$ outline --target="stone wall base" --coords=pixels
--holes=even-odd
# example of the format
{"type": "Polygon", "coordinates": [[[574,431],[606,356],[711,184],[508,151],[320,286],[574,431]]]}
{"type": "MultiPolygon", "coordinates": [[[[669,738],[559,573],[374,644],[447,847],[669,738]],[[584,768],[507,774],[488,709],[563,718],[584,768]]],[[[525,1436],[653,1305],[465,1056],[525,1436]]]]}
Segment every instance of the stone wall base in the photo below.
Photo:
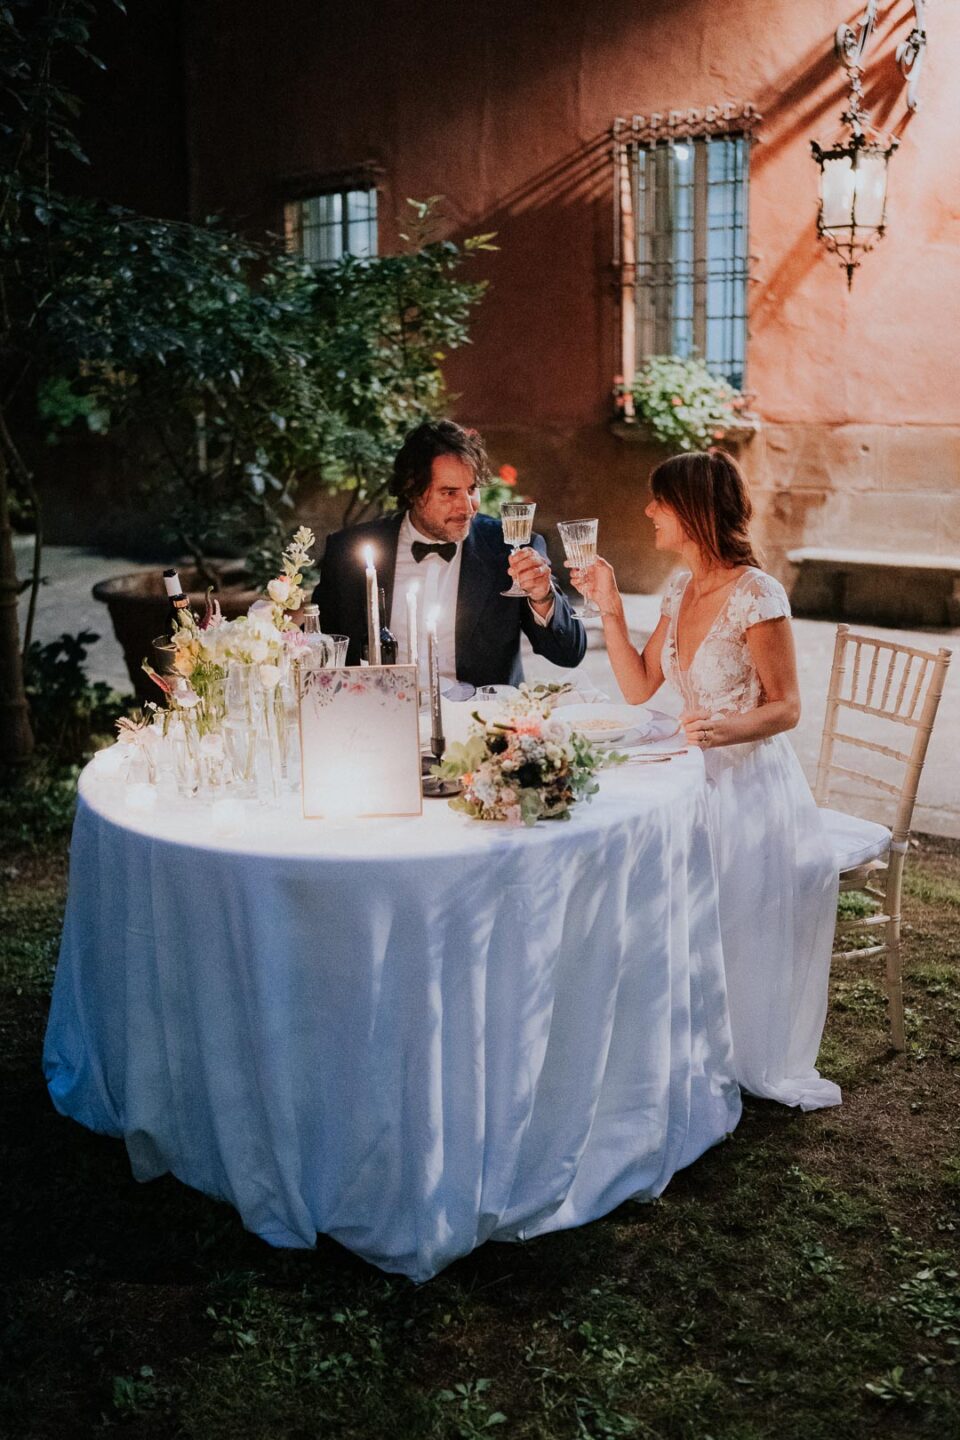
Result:
{"type": "MultiPolygon", "coordinates": [[[[798,582],[797,570],[787,560],[787,551],[806,546],[960,555],[960,427],[782,424],[763,421],[758,432],[735,450],[750,484],[756,511],[755,533],[768,568],[792,589],[798,582]]],[[[546,536],[555,566],[562,571],[563,557],[555,529],[557,521],[595,515],[600,519],[600,552],[612,562],[624,592],[659,592],[677,561],[654,550],[652,529],[645,515],[649,472],[667,453],[644,439],[625,442],[600,422],[582,428],[481,426],[494,471],[505,462],[519,470],[517,490],[538,502],[535,528],[546,536]]],[[[52,543],[94,545],[136,553],[156,552],[156,524],[108,447],[83,446],[78,454],[68,445],[46,453],[38,470],[46,502],[47,533],[52,543]]],[[[888,576],[857,575],[845,582],[843,602],[849,610],[892,624],[945,623],[932,618],[944,599],[944,578],[907,572],[893,584],[888,576]]],[[[341,526],[346,497],[327,497],[317,486],[303,485],[295,515],[322,535],[341,526]]],[[[832,616],[839,597],[836,579],[804,575],[797,604],[832,616]]]]}

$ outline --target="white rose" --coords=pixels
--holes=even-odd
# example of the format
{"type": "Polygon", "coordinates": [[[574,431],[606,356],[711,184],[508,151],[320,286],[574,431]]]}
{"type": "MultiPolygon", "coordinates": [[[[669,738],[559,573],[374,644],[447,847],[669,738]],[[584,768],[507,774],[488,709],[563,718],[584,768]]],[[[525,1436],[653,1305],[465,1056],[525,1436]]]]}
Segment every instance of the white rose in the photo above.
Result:
{"type": "Polygon", "coordinates": [[[267,593],[276,604],[285,605],[290,596],[292,586],[289,578],[284,575],[268,582],[267,593]]]}

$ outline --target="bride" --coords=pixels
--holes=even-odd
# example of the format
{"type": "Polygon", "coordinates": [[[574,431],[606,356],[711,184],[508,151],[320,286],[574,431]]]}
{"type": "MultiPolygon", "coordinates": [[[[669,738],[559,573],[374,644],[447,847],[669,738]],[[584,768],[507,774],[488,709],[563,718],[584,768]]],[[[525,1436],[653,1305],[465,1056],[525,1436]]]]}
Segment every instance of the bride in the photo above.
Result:
{"type": "Polygon", "coordinates": [[[680,720],[688,743],[704,750],[719,882],[720,923],[738,1080],[748,1092],[807,1110],[840,1104],[840,1090],[814,1068],[825,1018],[838,882],[830,845],[801,767],[784,733],[798,724],[800,703],[789,603],[782,585],[759,567],[747,532],[752,509],[744,481],[734,461],[721,451],[679,455],[657,466],[651,477],[652,499],[645,512],[654,524],[656,549],[679,553],[685,568],[674,575],[663,598],[661,619],[641,654],[631,645],[614,571],[602,558],[587,570],[572,569],[573,584],[600,607],[608,656],[626,701],[645,703],[666,680],[679,691],[685,708],[680,720]]]}

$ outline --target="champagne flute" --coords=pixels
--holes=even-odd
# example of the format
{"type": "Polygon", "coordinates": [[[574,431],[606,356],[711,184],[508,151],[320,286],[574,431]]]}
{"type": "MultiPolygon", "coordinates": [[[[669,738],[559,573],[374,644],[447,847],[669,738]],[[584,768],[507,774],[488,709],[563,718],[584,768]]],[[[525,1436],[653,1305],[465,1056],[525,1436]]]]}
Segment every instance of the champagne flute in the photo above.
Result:
{"type": "MultiPolygon", "coordinates": [[[[567,560],[576,568],[585,571],[593,566],[597,558],[598,519],[594,518],[557,523],[567,560]]],[[[573,615],[580,619],[597,616],[602,612],[593,600],[585,600],[583,604],[572,610],[573,615]]]]}
{"type": "MultiPolygon", "coordinates": [[[[511,502],[501,503],[501,516],[504,540],[511,548],[513,552],[529,544],[532,532],[532,527],[536,506],[534,502],[511,502]]],[[[499,593],[508,598],[526,598],[526,594],[514,580],[509,589],[499,593]]]]}

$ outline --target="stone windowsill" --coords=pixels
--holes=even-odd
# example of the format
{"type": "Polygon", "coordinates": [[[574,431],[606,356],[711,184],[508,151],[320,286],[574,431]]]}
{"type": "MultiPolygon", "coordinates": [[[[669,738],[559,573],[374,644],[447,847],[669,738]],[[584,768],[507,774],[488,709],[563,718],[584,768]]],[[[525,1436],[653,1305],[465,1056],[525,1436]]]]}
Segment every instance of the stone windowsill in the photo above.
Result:
{"type": "MultiPolygon", "coordinates": [[[[655,446],[660,444],[648,423],[642,419],[626,420],[622,418],[615,418],[610,423],[610,430],[618,438],[629,443],[641,443],[655,446]]],[[[716,443],[734,447],[742,445],[752,439],[761,430],[761,421],[756,417],[743,417],[727,427],[723,440],[716,443]]]]}

